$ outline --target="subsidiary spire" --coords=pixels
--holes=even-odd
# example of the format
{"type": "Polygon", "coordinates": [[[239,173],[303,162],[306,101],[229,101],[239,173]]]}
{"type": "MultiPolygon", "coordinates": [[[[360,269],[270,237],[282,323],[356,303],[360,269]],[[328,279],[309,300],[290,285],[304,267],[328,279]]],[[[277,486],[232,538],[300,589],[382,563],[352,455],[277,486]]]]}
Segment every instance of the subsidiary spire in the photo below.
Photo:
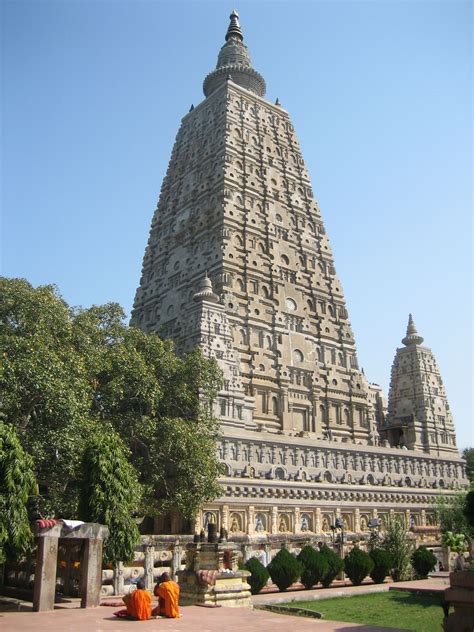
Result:
{"type": "Polygon", "coordinates": [[[244,37],[241,29],[237,12],[233,10],[230,16],[230,23],[225,38],[225,43],[220,50],[215,70],[206,76],[204,81],[203,90],[206,97],[211,94],[226,81],[230,74],[232,82],[263,97],[265,93],[266,87],[264,79],[258,72],[253,69],[251,59],[247,48],[243,41],[244,37]]]}
{"type": "Polygon", "coordinates": [[[418,334],[412,315],[413,314],[409,314],[409,318],[407,328],[406,336],[402,339],[402,343],[406,346],[417,345],[421,345],[425,339],[418,334]]]}

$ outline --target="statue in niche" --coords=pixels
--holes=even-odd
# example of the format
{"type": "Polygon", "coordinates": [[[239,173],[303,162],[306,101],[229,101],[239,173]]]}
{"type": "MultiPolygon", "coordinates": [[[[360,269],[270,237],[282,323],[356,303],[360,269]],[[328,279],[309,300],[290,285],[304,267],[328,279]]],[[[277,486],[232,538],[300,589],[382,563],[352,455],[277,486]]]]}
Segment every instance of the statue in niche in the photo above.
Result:
{"type": "Polygon", "coordinates": [[[327,516],[324,516],[322,522],[322,532],[324,532],[325,533],[330,531],[330,524],[329,520],[327,516]]]}
{"type": "Polygon", "coordinates": [[[204,519],[203,523],[204,529],[206,531],[209,524],[214,524],[216,521],[215,514],[212,512],[206,512],[204,515],[204,519]]]}
{"type": "Polygon", "coordinates": [[[265,524],[264,526],[265,519],[263,515],[259,513],[260,514],[256,514],[255,521],[255,531],[260,533],[265,531],[265,524]]]}
{"type": "Polygon", "coordinates": [[[368,530],[368,518],[365,516],[361,516],[360,519],[360,529],[363,533],[364,532],[368,530]]]}
{"type": "Polygon", "coordinates": [[[301,523],[300,528],[302,532],[310,531],[309,530],[310,526],[308,517],[306,514],[302,514],[301,519],[301,523]]]}
{"type": "Polygon", "coordinates": [[[240,521],[240,517],[236,514],[232,514],[231,519],[231,525],[230,530],[233,534],[234,533],[241,531],[240,521]]]}
{"type": "Polygon", "coordinates": [[[289,531],[288,522],[288,521],[287,517],[283,515],[283,516],[280,517],[279,527],[278,531],[283,533],[289,531]]]}
{"type": "Polygon", "coordinates": [[[343,521],[344,529],[345,531],[349,531],[351,530],[350,528],[349,519],[347,516],[343,516],[343,521]]]}

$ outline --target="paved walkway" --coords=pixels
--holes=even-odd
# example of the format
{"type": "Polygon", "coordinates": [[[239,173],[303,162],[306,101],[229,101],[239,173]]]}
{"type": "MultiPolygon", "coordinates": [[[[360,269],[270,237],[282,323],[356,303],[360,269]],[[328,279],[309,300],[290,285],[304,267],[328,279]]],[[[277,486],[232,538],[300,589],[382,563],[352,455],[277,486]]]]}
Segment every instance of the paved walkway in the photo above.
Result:
{"type": "MultiPolygon", "coordinates": [[[[162,630],[168,632],[287,632],[290,625],[299,631],[328,632],[398,632],[406,632],[399,629],[368,626],[349,623],[311,619],[301,617],[290,619],[288,615],[253,609],[208,608],[191,606],[182,608],[183,617],[178,620],[155,619],[139,623],[139,632],[162,630]]],[[[136,623],[118,619],[112,615],[117,607],[103,606],[93,609],[79,609],[79,600],[71,600],[58,606],[53,612],[33,613],[29,604],[12,600],[11,603],[20,603],[21,609],[0,612],[0,629],[4,632],[123,632],[136,630],[136,623]]],[[[254,604],[272,603],[353,595],[397,589],[424,590],[445,590],[447,579],[437,578],[414,582],[377,585],[370,584],[357,587],[340,585],[332,588],[307,591],[298,590],[282,593],[269,593],[252,597],[254,604]]]]}

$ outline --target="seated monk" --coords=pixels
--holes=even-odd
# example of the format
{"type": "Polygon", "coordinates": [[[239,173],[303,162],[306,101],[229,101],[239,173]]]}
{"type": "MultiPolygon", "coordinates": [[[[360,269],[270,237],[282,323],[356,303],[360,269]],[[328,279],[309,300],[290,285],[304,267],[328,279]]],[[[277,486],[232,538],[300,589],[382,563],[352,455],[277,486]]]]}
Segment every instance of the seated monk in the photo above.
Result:
{"type": "Polygon", "coordinates": [[[151,604],[152,600],[151,596],[145,589],[145,582],[141,579],[137,581],[136,590],[124,596],[123,600],[126,606],[126,612],[127,616],[135,620],[147,620],[151,618],[152,612],[151,604]]]}
{"type": "Polygon", "coordinates": [[[154,589],[154,594],[158,599],[158,605],[152,612],[153,616],[161,615],[170,618],[178,618],[181,616],[178,605],[180,589],[177,583],[171,580],[169,573],[163,573],[154,589]]]}

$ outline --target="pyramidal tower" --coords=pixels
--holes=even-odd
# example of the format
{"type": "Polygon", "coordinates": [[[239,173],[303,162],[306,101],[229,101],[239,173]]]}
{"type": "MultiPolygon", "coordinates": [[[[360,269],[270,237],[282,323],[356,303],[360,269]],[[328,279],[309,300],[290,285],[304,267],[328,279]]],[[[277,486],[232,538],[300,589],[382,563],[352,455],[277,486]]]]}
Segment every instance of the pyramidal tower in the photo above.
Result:
{"type": "Polygon", "coordinates": [[[205,100],[183,117],[153,222],[143,265],[143,274],[133,310],[132,324],[174,338],[179,353],[200,344],[219,362],[225,373],[226,387],[220,398],[218,413],[225,427],[239,429],[308,433],[317,438],[329,437],[366,444],[375,442],[376,419],[368,395],[368,383],[358,368],[355,344],[340,282],[336,275],[332,253],[295,133],[286,110],[265,100],[265,80],[252,66],[235,10],[214,70],[204,79],[205,100]]]}
{"type": "MultiPolygon", "coordinates": [[[[205,508],[197,523],[210,519],[234,532],[326,532],[339,514],[349,530],[361,530],[378,511],[394,511],[390,494],[368,493],[368,486],[389,485],[432,484],[440,472],[431,464],[423,478],[418,452],[409,458],[405,450],[380,445],[380,429],[384,423],[383,397],[379,386],[369,384],[358,365],[355,342],[331,250],[292,123],[282,105],[265,100],[266,85],[262,76],[253,68],[237,15],[234,10],[215,69],[204,78],[204,100],[182,118],[152,223],[130,324],[174,339],[179,354],[200,345],[206,355],[216,359],[224,374],[224,385],[215,409],[223,431],[218,451],[227,471],[223,478],[224,496],[205,508]]],[[[399,509],[403,514],[417,503],[420,524],[426,518],[419,512],[431,506],[429,494],[421,506],[412,493],[398,494],[399,509]]],[[[462,478],[462,462],[454,455],[445,479],[462,478]]]]}
{"type": "Polygon", "coordinates": [[[405,345],[397,350],[392,368],[388,410],[384,432],[390,444],[396,446],[405,446],[409,449],[419,450],[436,454],[457,452],[453,421],[440,373],[431,349],[421,345],[424,340],[418,333],[412,316],[410,313],[406,335],[401,342],[405,345]]]}

